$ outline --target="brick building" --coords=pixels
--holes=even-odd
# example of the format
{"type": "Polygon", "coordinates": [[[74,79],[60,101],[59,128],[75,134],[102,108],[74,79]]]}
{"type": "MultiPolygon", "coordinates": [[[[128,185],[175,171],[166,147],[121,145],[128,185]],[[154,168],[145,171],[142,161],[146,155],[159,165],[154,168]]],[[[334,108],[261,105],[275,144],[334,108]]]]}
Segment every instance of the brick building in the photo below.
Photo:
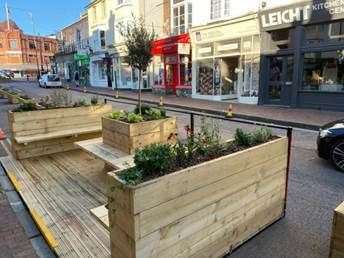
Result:
{"type": "Polygon", "coordinates": [[[27,35],[17,26],[15,22],[9,21],[9,27],[7,21],[0,22],[0,69],[12,71],[16,77],[21,77],[27,74],[33,76],[37,76],[37,71],[46,72],[52,70],[52,60],[57,50],[57,40],[53,38],[37,36],[27,35]]]}

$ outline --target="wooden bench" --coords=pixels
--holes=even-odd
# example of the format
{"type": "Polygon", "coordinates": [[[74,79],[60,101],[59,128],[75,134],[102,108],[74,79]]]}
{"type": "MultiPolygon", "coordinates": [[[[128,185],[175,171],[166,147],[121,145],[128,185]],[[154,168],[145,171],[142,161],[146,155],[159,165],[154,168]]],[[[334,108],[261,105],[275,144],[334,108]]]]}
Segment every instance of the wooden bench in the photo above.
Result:
{"type": "Polygon", "coordinates": [[[112,109],[112,105],[100,105],[98,106],[81,107],[71,108],[63,108],[47,110],[43,110],[24,112],[8,112],[9,124],[11,132],[11,144],[12,153],[16,159],[23,159],[61,152],[77,149],[73,142],[86,140],[99,137],[102,131],[101,118],[105,113],[109,113],[112,109]]]}
{"type": "Polygon", "coordinates": [[[74,144],[91,155],[104,161],[109,166],[119,170],[129,168],[135,165],[134,164],[133,155],[130,155],[117,149],[103,143],[103,138],[101,137],[99,138],[77,142],[74,144]]]}

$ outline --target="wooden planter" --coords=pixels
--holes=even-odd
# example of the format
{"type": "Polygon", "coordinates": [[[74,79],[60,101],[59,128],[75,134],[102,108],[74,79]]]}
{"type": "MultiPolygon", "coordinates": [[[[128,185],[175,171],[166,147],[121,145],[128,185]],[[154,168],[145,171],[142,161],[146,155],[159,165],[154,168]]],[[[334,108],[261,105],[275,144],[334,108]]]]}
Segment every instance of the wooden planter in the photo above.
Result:
{"type": "Polygon", "coordinates": [[[9,93],[7,95],[9,103],[14,104],[18,104],[20,103],[19,98],[19,96],[18,95],[14,95],[9,93]]]}
{"type": "Polygon", "coordinates": [[[149,257],[220,257],[234,249],[283,216],[286,194],[288,143],[287,138],[280,138],[273,141],[236,153],[226,156],[135,186],[129,186],[123,183],[114,172],[108,174],[108,183],[110,232],[112,257],[140,258],[149,257]]]}
{"type": "Polygon", "coordinates": [[[131,124],[123,122],[116,120],[110,119],[104,116],[102,119],[103,139],[104,144],[109,145],[129,154],[133,154],[136,149],[152,144],[157,143],[166,143],[171,139],[171,135],[177,132],[176,118],[174,117],[159,120],[143,122],[139,123],[131,124]]]}
{"type": "Polygon", "coordinates": [[[110,104],[96,106],[69,108],[62,108],[24,112],[8,112],[9,124],[11,132],[11,136],[12,152],[15,158],[20,159],[67,151],[77,149],[74,142],[101,137],[101,117],[112,110],[112,106],[110,104]]]}
{"type": "Polygon", "coordinates": [[[334,212],[331,240],[330,247],[330,253],[329,257],[332,258],[337,258],[344,257],[344,202],[336,208],[334,212]]]}

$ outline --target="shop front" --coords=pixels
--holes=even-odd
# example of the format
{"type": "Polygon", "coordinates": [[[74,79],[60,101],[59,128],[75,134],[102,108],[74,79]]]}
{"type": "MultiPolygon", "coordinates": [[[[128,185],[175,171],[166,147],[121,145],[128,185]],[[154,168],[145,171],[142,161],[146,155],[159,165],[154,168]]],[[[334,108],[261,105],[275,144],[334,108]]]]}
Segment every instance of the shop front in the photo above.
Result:
{"type": "Polygon", "coordinates": [[[249,15],[244,17],[239,18],[204,26],[196,27],[192,29],[193,72],[192,95],[193,98],[216,100],[240,99],[239,101],[251,104],[256,104],[258,100],[260,48],[259,23],[256,15],[249,15]]]}
{"type": "Polygon", "coordinates": [[[168,38],[157,40],[153,43],[152,49],[153,59],[152,65],[153,81],[153,92],[161,94],[173,94],[186,96],[191,94],[192,87],[191,86],[192,79],[191,78],[192,71],[190,38],[188,34],[181,34],[183,35],[173,36],[168,38]]]}
{"type": "Polygon", "coordinates": [[[312,108],[344,111],[344,1],[330,0],[319,0],[305,2],[273,9],[261,11],[259,15],[262,30],[260,82],[259,103],[265,104],[306,108],[312,108]]]}

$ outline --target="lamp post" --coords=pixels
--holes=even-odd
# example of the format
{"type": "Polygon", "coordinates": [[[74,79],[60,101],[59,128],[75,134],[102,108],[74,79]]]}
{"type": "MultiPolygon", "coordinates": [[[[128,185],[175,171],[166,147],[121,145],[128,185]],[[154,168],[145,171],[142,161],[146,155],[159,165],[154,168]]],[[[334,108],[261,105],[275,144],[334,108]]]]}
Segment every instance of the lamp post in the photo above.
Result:
{"type": "Polygon", "coordinates": [[[30,17],[33,28],[34,40],[35,49],[36,55],[37,71],[37,79],[39,78],[41,70],[40,72],[40,70],[38,56],[38,49],[36,35],[36,29],[33,17],[33,14],[30,12],[28,12],[29,17],[30,17]]]}

